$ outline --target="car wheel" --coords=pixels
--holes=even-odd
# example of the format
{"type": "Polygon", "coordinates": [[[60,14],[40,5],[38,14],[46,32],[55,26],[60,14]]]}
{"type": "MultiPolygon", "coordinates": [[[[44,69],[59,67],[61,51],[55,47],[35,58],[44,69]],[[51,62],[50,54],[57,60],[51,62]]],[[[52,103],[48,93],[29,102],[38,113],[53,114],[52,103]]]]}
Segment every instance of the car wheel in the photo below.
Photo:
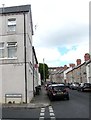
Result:
{"type": "Polygon", "coordinates": [[[50,100],[53,101],[54,100],[53,97],[54,96],[50,96],[50,100]]]}
{"type": "Polygon", "coordinates": [[[68,100],[69,100],[69,95],[65,98],[68,100]]]}

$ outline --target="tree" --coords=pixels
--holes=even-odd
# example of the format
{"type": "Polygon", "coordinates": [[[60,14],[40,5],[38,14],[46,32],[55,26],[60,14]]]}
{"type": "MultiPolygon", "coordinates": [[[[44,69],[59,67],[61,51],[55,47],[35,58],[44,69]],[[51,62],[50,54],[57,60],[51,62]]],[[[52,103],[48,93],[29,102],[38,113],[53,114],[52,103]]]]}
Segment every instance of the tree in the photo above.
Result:
{"type": "Polygon", "coordinates": [[[45,83],[46,79],[48,79],[49,78],[48,65],[44,63],[43,65],[43,63],[39,63],[39,72],[41,76],[41,81],[42,79],[45,83]]]}

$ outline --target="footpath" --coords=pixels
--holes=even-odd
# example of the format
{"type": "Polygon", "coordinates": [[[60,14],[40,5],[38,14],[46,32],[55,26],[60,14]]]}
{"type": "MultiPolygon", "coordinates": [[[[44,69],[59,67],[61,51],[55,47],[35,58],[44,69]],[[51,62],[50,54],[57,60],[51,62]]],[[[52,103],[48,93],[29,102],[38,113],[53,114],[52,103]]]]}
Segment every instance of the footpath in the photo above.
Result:
{"type": "Polygon", "coordinates": [[[50,101],[46,93],[46,91],[44,87],[45,86],[41,86],[41,91],[40,89],[39,95],[35,95],[35,96],[31,101],[30,103],[26,104],[4,104],[3,103],[2,108],[29,108],[30,109],[42,107],[46,107],[50,105],[50,101]]]}

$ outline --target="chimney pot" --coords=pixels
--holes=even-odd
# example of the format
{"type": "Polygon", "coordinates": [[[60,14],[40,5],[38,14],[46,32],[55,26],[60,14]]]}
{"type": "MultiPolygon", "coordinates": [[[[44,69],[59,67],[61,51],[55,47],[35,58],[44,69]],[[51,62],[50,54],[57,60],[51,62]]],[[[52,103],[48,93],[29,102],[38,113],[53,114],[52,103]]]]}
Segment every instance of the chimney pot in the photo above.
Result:
{"type": "Polygon", "coordinates": [[[81,59],[77,59],[76,62],[77,62],[77,66],[81,64],[81,59]]]}
{"type": "Polygon", "coordinates": [[[75,64],[71,63],[68,65],[73,68],[74,66],[75,68],[75,64]]]}
{"type": "Polygon", "coordinates": [[[87,61],[90,59],[90,54],[88,53],[87,52],[84,56],[84,60],[87,61]]]}

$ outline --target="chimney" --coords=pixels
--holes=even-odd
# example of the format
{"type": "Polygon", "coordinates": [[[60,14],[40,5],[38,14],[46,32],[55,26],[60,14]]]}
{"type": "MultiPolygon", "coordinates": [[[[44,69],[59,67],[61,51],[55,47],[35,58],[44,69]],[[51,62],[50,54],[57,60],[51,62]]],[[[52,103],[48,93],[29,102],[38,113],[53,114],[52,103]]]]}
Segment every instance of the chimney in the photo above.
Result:
{"type": "Polygon", "coordinates": [[[76,62],[77,62],[77,66],[81,64],[81,59],[77,59],[76,62]]]}
{"type": "Polygon", "coordinates": [[[72,63],[68,65],[73,68],[74,66],[75,68],[75,64],[72,63]]]}
{"type": "Polygon", "coordinates": [[[64,70],[66,70],[68,68],[67,65],[64,65],[64,70]]]}
{"type": "Polygon", "coordinates": [[[87,61],[90,59],[90,54],[88,53],[87,52],[84,56],[84,60],[87,61]]]}
{"type": "Polygon", "coordinates": [[[56,70],[63,70],[63,69],[62,65],[61,67],[57,67],[56,70]]]}

